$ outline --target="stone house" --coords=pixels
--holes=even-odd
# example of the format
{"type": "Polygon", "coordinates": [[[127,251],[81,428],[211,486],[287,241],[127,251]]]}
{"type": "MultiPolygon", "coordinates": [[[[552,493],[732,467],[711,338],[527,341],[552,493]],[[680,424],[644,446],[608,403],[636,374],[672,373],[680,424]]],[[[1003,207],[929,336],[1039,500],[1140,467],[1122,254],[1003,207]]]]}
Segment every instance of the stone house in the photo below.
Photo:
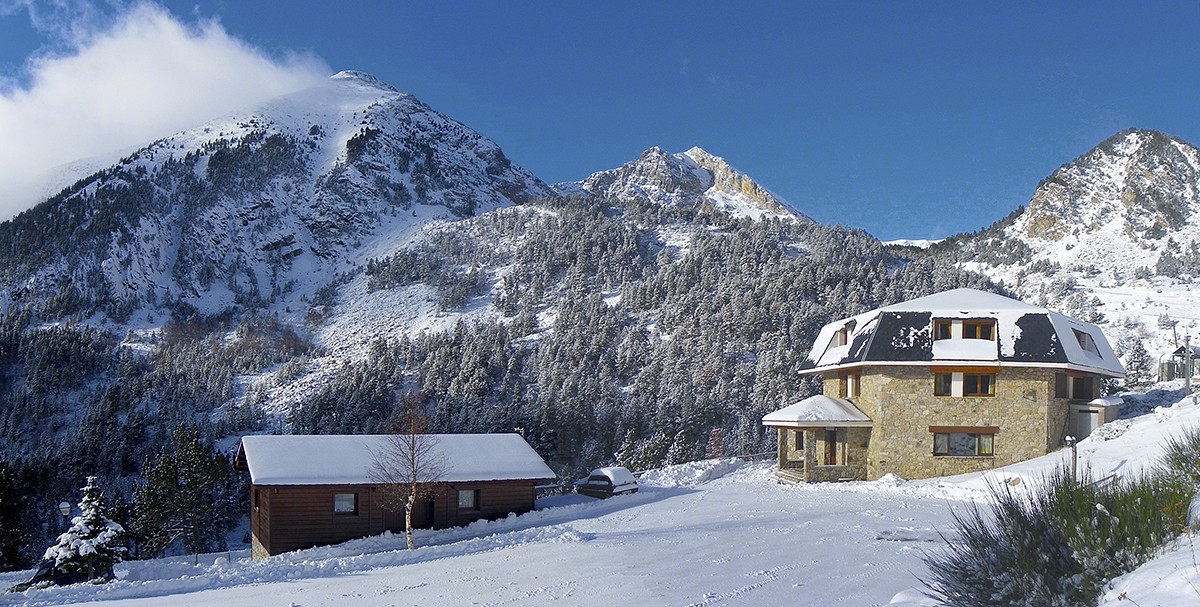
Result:
{"type": "Polygon", "coordinates": [[[1024,302],[972,289],[957,289],[889,306],[830,323],[821,330],[804,365],[805,373],[823,376],[824,392],[764,416],[763,425],[778,428],[779,478],[797,482],[875,479],[889,473],[912,479],[958,474],[999,467],[1042,455],[1061,447],[1066,436],[1082,437],[1119,414],[1119,399],[1099,399],[1102,379],[1124,377],[1122,365],[1098,327],[1024,302]]]}

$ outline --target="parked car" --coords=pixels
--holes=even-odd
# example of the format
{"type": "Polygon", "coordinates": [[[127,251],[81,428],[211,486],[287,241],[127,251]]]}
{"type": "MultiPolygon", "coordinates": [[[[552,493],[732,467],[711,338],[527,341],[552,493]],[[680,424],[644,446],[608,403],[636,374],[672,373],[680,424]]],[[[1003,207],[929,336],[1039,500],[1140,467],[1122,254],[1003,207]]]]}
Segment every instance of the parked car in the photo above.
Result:
{"type": "Polygon", "coordinates": [[[575,482],[576,492],[588,496],[603,499],[616,495],[637,493],[638,487],[637,480],[629,470],[623,467],[604,467],[593,470],[588,477],[580,479],[575,482]]]}

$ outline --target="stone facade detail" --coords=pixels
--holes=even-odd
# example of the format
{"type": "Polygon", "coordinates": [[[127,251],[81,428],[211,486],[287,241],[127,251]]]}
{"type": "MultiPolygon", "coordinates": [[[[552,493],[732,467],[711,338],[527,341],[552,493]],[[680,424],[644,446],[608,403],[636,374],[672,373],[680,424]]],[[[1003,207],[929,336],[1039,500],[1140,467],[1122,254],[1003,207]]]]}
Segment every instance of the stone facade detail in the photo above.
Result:
{"type": "MultiPolygon", "coordinates": [[[[862,461],[866,469],[865,478],[875,479],[889,472],[910,479],[968,473],[1003,466],[1046,454],[1059,448],[1067,431],[1068,399],[1054,397],[1055,369],[1028,367],[1002,367],[997,370],[995,396],[977,397],[934,396],[934,373],[929,366],[862,366],[858,396],[849,399],[873,420],[872,429],[855,429],[870,432],[869,444],[850,457],[850,461],[862,461]],[[934,437],[930,427],[996,427],[993,456],[933,456],[934,437]]],[[[848,382],[845,376],[830,374],[825,377],[825,395],[845,398],[848,382]]]]}

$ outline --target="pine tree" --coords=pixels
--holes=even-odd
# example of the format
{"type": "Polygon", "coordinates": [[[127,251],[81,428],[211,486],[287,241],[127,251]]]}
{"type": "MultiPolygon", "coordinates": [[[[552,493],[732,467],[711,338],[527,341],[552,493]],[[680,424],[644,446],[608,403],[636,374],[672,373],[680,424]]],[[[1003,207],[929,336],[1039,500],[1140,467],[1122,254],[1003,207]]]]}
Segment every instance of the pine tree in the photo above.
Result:
{"type": "Polygon", "coordinates": [[[28,534],[24,529],[22,518],[22,494],[14,471],[4,462],[0,460],[0,571],[11,571],[21,569],[28,564],[22,551],[28,539],[28,534]]]}
{"type": "Polygon", "coordinates": [[[1141,387],[1150,385],[1154,381],[1153,362],[1146,349],[1143,339],[1139,336],[1134,338],[1126,355],[1125,367],[1126,371],[1125,381],[1127,386],[1134,387],[1141,387]]]}
{"type": "Polygon", "coordinates": [[[113,566],[122,560],[125,549],[122,543],[123,527],[106,517],[102,490],[96,483],[96,477],[89,475],[79,507],[81,514],[72,520],[72,526],[59,537],[56,544],[46,550],[43,559],[54,561],[54,568],[67,579],[103,582],[114,579],[113,566]]]}
{"type": "Polygon", "coordinates": [[[143,474],[146,483],[136,490],[134,496],[136,515],[135,531],[141,542],[141,556],[157,555],[169,548],[176,538],[182,538],[184,551],[194,554],[206,551],[224,549],[224,534],[231,527],[230,506],[236,501],[232,493],[231,466],[227,458],[204,443],[195,428],[181,425],[174,433],[170,443],[162,448],[156,456],[147,460],[143,474]]]}

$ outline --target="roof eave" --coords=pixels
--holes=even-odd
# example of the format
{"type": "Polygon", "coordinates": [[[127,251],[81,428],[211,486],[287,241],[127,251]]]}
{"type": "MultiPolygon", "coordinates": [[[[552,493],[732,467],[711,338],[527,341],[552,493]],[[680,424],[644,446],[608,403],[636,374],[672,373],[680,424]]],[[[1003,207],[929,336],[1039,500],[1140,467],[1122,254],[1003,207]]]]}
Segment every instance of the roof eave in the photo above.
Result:
{"type": "Polygon", "coordinates": [[[830,428],[853,427],[873,427],[874,422],[869,420],[859,421],[819,421],[815,420],[791,421],[768,421],[764,420],[761,425],[773,427],[803,429],[804,428],[830,428]]]}
{"type": "Polygon", "coordinates": [[[815,367],[799,371],[798,375],[811,375],[859,368],[880,366],[887,367],[925,367],[946,366],[969,367],[989,367],[1036,368],[1059,369],[1083,372],[1106,376],[1112,378],[1123,378],[1125,373],[1102,368],[1074,363],[1046,362],[1030,362],[991,360],[961,360],[939,359],[926,361],[859,361],[848,363],[815,367]]]}

